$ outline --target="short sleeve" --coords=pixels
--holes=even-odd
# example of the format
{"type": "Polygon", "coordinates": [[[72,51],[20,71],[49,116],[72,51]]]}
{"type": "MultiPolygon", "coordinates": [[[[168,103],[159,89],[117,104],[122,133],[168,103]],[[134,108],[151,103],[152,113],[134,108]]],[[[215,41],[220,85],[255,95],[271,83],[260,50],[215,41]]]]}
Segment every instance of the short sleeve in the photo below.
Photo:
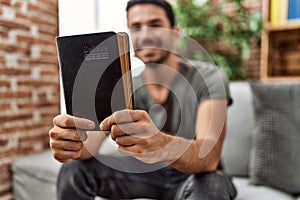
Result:
{"type": "Polygon", "coordinates": [[[194,89],[197,96],[198,101],[199,105],[202,101],[209,99],[228,99],[229,104],[233,103],[232,102],[232,99],[230,95],[229,87],[229,83],[228,79],[224,73],[215,65],[209,63],[197,62],[197,61],[191,63],[193,68],[195,69],[193,76],[191,80],[191,84],[194,89]]]}

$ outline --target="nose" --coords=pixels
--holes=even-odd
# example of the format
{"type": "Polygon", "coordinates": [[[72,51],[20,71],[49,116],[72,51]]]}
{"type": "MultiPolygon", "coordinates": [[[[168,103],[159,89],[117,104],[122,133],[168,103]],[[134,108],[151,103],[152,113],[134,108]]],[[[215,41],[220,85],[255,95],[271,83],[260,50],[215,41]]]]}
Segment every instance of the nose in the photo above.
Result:
{"type": "Polygon", "coordinates": [[[131,34],[132,40],[134,47],[135,49],[136,47],[136,50],[141,48],[142,45],[144,41],[151,40],[152,37],[151,36],[152,34],[151,33],[152,31],[147,27],[144,27],[140,28],[131,30],[131,34]]]}
{"type": "Polygon", "coordinates": [[[133,31],[133,36],[140,41],[148,40],[152,38],[153,38],[154,34],[154,28],[148,27],[144,27],[133,31]]]}

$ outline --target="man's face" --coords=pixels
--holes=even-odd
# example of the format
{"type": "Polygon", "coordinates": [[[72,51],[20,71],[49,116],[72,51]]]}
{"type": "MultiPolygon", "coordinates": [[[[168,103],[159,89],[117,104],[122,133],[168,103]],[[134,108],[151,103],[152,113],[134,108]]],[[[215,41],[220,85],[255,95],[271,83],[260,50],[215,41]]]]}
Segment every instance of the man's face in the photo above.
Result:
{"type": "Polygon", "coordinates": [[[173,49],[170,49],[173,42],[172,41],[171,33],[173,28],[170,22],[167,17],[164,9],[158,6],[151,4],[141,4],[133,6],[129,9],[127,14],[128,20],[128,26],[131,32],[133,45],[135,50],[135,55],[139,58],[146,64],[152,63],[156,63],[160,64],[166,60],[169,56],[169,52],[173,49]]]}

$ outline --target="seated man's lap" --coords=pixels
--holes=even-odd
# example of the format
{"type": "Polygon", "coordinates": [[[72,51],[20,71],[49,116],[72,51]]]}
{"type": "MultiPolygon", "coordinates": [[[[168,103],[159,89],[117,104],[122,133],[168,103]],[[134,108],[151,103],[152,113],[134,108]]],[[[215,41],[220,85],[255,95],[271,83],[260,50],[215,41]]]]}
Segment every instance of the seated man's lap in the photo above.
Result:
{"type": "Polygon", "coordinates": [[[230,178],[226,174],[221,171],[214,171],[216,172],[202,173],[197,174],[193,175],[190,175],[186,181],[181,185],[177,193],[175,199],[177,200],[186,199],[217,200],[231,200],[235,198],[236,194],[236,190],[230,178]]]}
{"type": "MultiPolygon", "coordinates": [[[[116,157],[99,155],[94,158],[86,161],[74,160],[68,162],[63,165],[59,178],[58,191],[58,199],[64,199],[67,197],[71,199],[93,199],[94,196],[99,196],[111,199],[153,198],[154,199],[173,199],[175,195],[179,199],[184,199],[185,196],[191,197],[195,197],[202,192],[208,193],[215,192],[209,190],[225,190],[224,194],[229,192],[225,191],[230,189],[231,182],[227,183],[227,178],[220,174],[216,173],[208,173],[213,175],[203,174],[195,175],[191,175],[183,173],[162,164],[157,164],[149,165],[141,162],[132,157],[124,156],[116,157]],[[212,186],[218,181],[218,188],[212,186]]],[[[221,191],[219,195],[224,195],[221,191]]]]}

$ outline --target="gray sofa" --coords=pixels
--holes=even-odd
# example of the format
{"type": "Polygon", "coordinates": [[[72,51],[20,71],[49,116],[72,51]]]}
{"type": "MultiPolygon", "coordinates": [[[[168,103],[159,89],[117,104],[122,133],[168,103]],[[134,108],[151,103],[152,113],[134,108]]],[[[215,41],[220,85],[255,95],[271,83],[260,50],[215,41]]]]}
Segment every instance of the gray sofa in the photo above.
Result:
{"type": "MultiPolygon", "coordinates": [[[[225,171],[233,177],[233,181],[237,189],[238,193],[237,200],[295,200],[300,198],[289,194],[280,190],[264,185],[252,185],[250,179],[250,169],[249,165],[251,157],[252,146],[251,144],[253,132],[255,128],[255,120],[253,104],[253,97],[249,82],[231,82],[230,87],[231,93],[234,101],[233,105],[229,108],[228,115],[228,119],[227,136],[225,140],[222,157],[222,162],[225,168],[225,171]]],[[[54,160],[49,150],[38,154],[25,157],[19,159],[14,163],[12,168],[13,172],[13,190],[15,200],[55,200],[56,180],[61,164],[54,160]]],[[[108,147],[103,147],[108,151],[103,153],[109,153],[108,147]]],[[[296,171],[295,173],[300,173],[300,171],[296,171]]]]}
{"type": "MultiPolygon", "coordinates": [[[[264,184],[258,185],[251,184],[250,178],[251,174],[250,164],[252,155],[253,158],[253,136],[257,128],[255,117],[255,112],[253,103],[254,101],[254,97],[249,82],[236,82],[230,84],[230,89],[234,104],[229,108],[228,113],[227,133],[223,147],[222,160],[224,166],[224,170],[233,177],[233,181],[238,191],[237,200],[285,200],[300,199],[300,197],[293,196],[289,194],[265,185],[264,184]]],[[[300,171],[294,171],[295,175],[300,173],[300,171]]],[[[298,139],[300,138],[300,129],[298,129],[299,134],[298,139]]],[[[298,146],[298,153],[300,153],[300,146],[298,146]]],[[[298,86],[298,94],[300,89],[298,86]]]]}

